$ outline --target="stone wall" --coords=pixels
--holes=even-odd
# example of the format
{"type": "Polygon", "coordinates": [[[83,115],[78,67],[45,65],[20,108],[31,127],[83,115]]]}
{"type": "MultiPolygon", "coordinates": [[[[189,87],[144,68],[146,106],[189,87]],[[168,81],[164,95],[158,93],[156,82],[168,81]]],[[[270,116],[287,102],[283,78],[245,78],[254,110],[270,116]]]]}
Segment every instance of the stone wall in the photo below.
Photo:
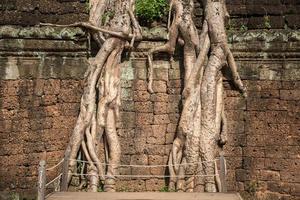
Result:
{"type": "Polygon", "coordinates": [[[62,156],[78,114],[79,103],[82,92],[82,80],[87,64],[87,55],[86,34],[80,29],[26,28],[1,27],[0,54],[0,151],[0,158],[1,162],[0,173],[0,191],[7,190],[23,192],[29,195],[35,193],[37,174],[37,166],[42,152],[47,151],[49,162],[49,166],[57,163],[62,156]]]}
{"type": "MultiPolygon", "coordinates": [[[[65,24],[81,21],[86,21],[88,18],[88,7],[87,0],[2,0],[0,3],[0,25],[23,25],[21,26],[35,25],[41,22],[65,24]]],[[[262,29],[266,28],[271,29],[299,29],[300,25],[300,16],[299,12],[300,8],[300,2],[297,0],[227,0],[226,2],[231,18],[230,26],[229,24],[227,29],[234,30],[257,29],[262,29]]],[[[201,26],[202,6],[195,0],[195,10],[196,24],[199,29],[201,26]]]]}
{"type": "MultiPolygon", "coordinates": [[[[226,157],[228,161],[228,182],[230,191],[247,191],[271,199],[300,199],[300,156],[299,117],[300,83],[299,48],[300,40],[299,31],[290,30],[299,28],[299,1],[295,0],[246,0],[229,0],[228,7],[232,18],[228,28],[231,47],[238,62],[241,75],[249,91],[249,99],[243,99],[230,82],[230,74],[224,68],[226,96],[226,111],[229,122],[229,141],[225,148],[226,157]],[[284,30],[250,30],[263,28],[284,30]]],[[[0,168],[0,191],[16,191],[29,195],[35,193],[37,174],[37,165],[43,151],[47,151],[48,166],[52,166],[61,159],[76,119],[83,86],[83,76],[86,68],[89,49],[85,34],[81,29],[31,28],[4,26],[0,32],[0,158],[2,162],[0,168]]],[[[154,81],[155,94],[149,94],[146,90],[146,66],[145,53],[150,46],[159,45],[162,41],[140,43],[137,51],[130,54],[122,67],[122,101],[121,118],[118,124],[118,132],[122,142],[122,164],[166,164],[178,121],[181,105],[182,77],[183,72],[179,49],[174,62],[170,62],[168,56],[162,54],[155,58],[154,81]]],[[[11,24],[25,26],[38,24],[39,22],[68,23],[87,20],[88,16],[85,1],[69,0],[1,0],[0,5],[0,25],[11,24]]],[[[162,191],[166,183],[163,179],[124,179],[118,181],[118,191],[162,191]]],[[[168,173],[164,167],[150,169],[137,169],[121,168],[121,174],[146,175],[162,175],[168,173]]],[[[201,18],[201,5],[196,4],[196,18],[201,18]]],[[[200,20],[196,20],[197,27],[201,27],[200,20]]],[[[150,33],[149,38],[156,36],[150,33]]]]}
{"type": "MultiPolygon", "coordinates": [[[[88,47],[85,34],[80,29],[36,28],[25,28],[21,31],[12,27],[2,27],[0,46],[0,109],[0,159],[2,163],[0,170],[0,190],[17,191],[26,194],[34,194],[37,177],[37,164],[43,152],[47,151],[48,167],[56,164],[62,157],[77,116],[83,84],[83,75],[87,65],[88,47]]],[[[244,191],[255,192],[262,197],[274,199],[295,199],[299,197],[300,177],[299,171],[300,167],[299,150],[300,146],[299,129],[300,76],[299,55],[300,36],[298,31],[259,31],[237,32],[229,38],[230,44],[239,65],[239,71],[249,91],[249,98],[245,100],[231,84],[229,71],[224,67],[225,103],[226,111],[229,122],[229,142],[224,148],[228,166],[228,186],[230,191],[244,191]]],[[[122,67],[122,100],[121,117],[118,124],[118,132],[121,141],[122,155],[122,164],[147,165],[162,165],[167,163],[168,156],[175,133],[181,107],[182,76],[181,49],[178,50],[172,63],[167,55],[161,54],[154,60],[154,94],[149,94],[146,89],[146,77],[147,69],[145,53],[152,46],[162,44],[162,41],[150,42],[145,41],[139,44],[134,52],[128,55],[122,67]]],[[[122,178],[117,183],[118,191],[160,191],[165,187],[166,181],[161,178],[144,178],[140,179],[122,178]]],[[[168,173],[165,167],[151,168],[120,168],[120,173],[126,175],[163,175],[168,173]]],[[[54,177],[53,173],[49,178],[54,177]]]]}
{"type": "MultiPolygon", "coordinates": [[[[235,33],[229,40],[236,59],[238,63],[241,76],[248,89],[249,98],[244,99],[231,83],[228,69],[224,67],[225,107],[229,123],[229,140],[224,149],[228,166],[228,190],[233,191],[246,191],[250,193],[256,193],[262,199],[296,199],[300,197],[299,150],[300,146],[299,135],[299,101],[300,97],[299,82],[300,78],[299,69],[299,31],[250,31],[235,33]]],[[[138,47],[138,52],[133,52],[130,56],[131,60],[123,68],[123,74],[127,77],[122,89],[123,93],[121,128],[119,133],[122,143],[122,163],[127,164],[162,165],[167,164],[167,159],[176,130],[181,109],[182,78],[184,71],[178,60],[182,60],[179,51],[175,58],[175,62],[170,62],[168,57],[158,56],[154,62],[154,94],[148,94],[146,87],[146,66],[145,53],[149,47],[159,45],[161,42],[142,42],[138,47]]],[[[166,183],[163,179],[147,179],[145,180],[121,180],[118,185],[120,190],[135,191],[157,191],[163,189],[166,183]]],[[[121,173],[139,175],[162,175],[167,173],[166,169],[162,167],[137,170],[122,169],[121,173]]]]}
{"type": "Polygon", "coordinates": [[[66,24],[73,23],[79,21],[86,21],[88,18],[88,6],[85,0],[81,1],[82,0],[0,0],[0,25],[16,25],[29,26],[36,25],[41,22],[53,23],[66,24]]]}

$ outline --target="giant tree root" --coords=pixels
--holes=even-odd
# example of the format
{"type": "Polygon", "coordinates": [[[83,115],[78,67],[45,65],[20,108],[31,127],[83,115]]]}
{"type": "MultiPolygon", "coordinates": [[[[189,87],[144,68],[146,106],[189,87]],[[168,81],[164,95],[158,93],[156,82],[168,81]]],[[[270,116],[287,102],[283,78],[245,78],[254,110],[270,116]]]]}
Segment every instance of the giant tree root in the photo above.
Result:
{"type": "Polygon", "coordinates": [[[88,187],[90,191],[97,192],[101,181],[104,185],[104,191],[115,191],[115,175],[117,175],[120,162],[121,151],[116,129],[116,123],[119,116],[120,98],[120,78],[121,56],[124,49],[134,42],[134,39],[141,39],[141,34],[139,26],[133,14],[134,6],[134,0],[127,1],[121,0],[116,0],[114,6],[115,15],[108,23],[107,29],[103,28],[101,23],[103,14],[106,8],[107,0],[93,0],[89,23],[82,22],[69,25],[54,25],[57,26],[80,26],[91,30],[94,38],[101,47],[96,56],[90,63],[86,76],[84,91],[81,100],[79,115],[65,154],[69,162],[69,170],[68,183],[70,183],[73,174],[77,174],[77,155],[81,150],[87,163],[86,167],[88,187]],[[101,162],[99,153],[100,153],[99,145],[102,139],[105,143],[106,161],[106,166],[101,162]]]}
{"type": "Polygon", "coordinates": [[[220,182],[219,177],[215,175],[217,171],[216,167],[215,160],[218,155],[219,144],[223,145],[226,143],[227,133],[226,117],[224,112],[223,93],[223,88],[221,68],[228,64],[232,72],[234,82],[241,91],[245,94],[246,90],[242,83],[237,71],[237,67],[227,43],[227,38],[225,30],[225,20],[228,16],[224,0],[202,0],[205,12],[205,17],[203,23],[203,28],[199,38],[192,18],[193,8],[193,0],[170,0],[170,9],[173,13],[173,19],[169,29],[169,40],[165,45],[153,48],[149,52],[149,81],[148,90],[152,92],[151,77],[152,61],[153,53],[162,52],[173,54],[177,41],[184,46],[184,67],[185,71],[183,96],[184,102],[176,137],[173,143],[169,158],[169,171],[171,176],[169,187],[178,191],[189,191],[187,192],[199,191],[216,192],[220,187],[220,182]]]}

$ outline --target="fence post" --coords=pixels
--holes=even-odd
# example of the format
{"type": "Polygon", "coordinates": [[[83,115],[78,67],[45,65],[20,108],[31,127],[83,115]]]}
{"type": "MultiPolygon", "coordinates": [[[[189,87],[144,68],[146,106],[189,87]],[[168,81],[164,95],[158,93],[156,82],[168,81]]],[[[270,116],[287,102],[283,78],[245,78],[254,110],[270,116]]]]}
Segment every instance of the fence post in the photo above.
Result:
{"type": "Polygon", "coordinates": [[[64,158],[62,172],[61,185],[60,189],[62,189],[60,190],[66,192],[68,188],[68,171],[69,163],[68,156],[65,154],[64,158]]]}
{"type": "Polygon", "coordinates": [[[45,165],[46,167],[46,162],[45,160],[41,160],[39,163],[38,174],[38,196],[37,200],[44,200],[45,198],[45,192],[46,176],[46,170],[45,165]]]}
{"type": "Polygon", "coordinates": [[[227,191],[226,176],[226,162],[223,151],[220,155],[220,174],[221,188],[221,192],[226,193],[227,191]]]}

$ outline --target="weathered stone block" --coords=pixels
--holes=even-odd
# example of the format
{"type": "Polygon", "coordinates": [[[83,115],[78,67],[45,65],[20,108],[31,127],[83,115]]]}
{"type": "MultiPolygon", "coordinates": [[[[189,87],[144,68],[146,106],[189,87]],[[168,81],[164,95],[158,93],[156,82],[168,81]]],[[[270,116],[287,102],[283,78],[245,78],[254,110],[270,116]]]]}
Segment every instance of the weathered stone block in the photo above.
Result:
{"type": "Polygon", "coordinates": [[[135,70],[132,66],[131,62],[129,60],[127,63],[126,61],[121,69],[121,79],[126,80],[134,80],[135,78],[135,70]]]}
{"type": "Polygon", "coordinates": [[[175,95],[180,95],[182,90],[181,88],[168,88],[167,91],[168,94],[175,95]]]}
{"type": "Polygon", "coordinates": [[[165,161],[163,156],[159,156],[149,155],[149,165],[152,165],[153,167],[150,168],[150,173],[153,175],[157,175],[161,176],[165,174],[165,171],[166,167],[162,166],[154,166],[156,165],[165,165],[167,164],[163,161],[165,161]]]}
{"type": "Polygon", "coordinates": [[[241,156],[242,154],[242,148],[240,147],[235,147],[227,145],[225,145],[224,150],[226,156],[241,156]]]}
{"type": "MultiPolygon", "coordinates": [[[[134,102],[135,110],[136,112],[143,113],[152,113],[153,111],[153,103],[148,101],[146,102],[134,102]]],[[[155,109],[155,104],[154,106],[154,111],[155,109]]]]}
{"type": "Polygon", "coordinates": [[[154,114],[164,114],[168,113],[168,108],[167,110],[168,103],[164,102],[155,102],[154,105],[154,114]]]}
{"type": "Polygon", "coordinates": [[[175,137],[176,133],[175,135],[175,132],[167,132],[165,136],[166,140],[166,142],[164,143],[169,144],[173,144],[175,137]]]}
{"type": "Polygon", "coordinates": [[[167,126],[167,132],[170,133],[175,133],[177,128],[177,124],[175,124],[169,123],[167,126]]]}
{"type": "Polygon", "coordinates": [[[265,161],[265,169],[280,171],[286,169],[287,167],[287,160],[283,159],[276,159],[270,158],[266,158],[265,161]]]}
{"type": "Polygon", "coordinates": [[[168,79],[168,69],[154,68],[153,71],[153,80],[159,80],[168,81],[169,77],[168,79]]]}
{"type": "Polygon", "coordinates": [[[280,173],[276,171],[265,170],[261,170],[258,177],[260,179],[258,180],[267,181],[280,181],[280,173]]]}
{"type": "Polygon", "coordinates": [[[48,95],[55,95],[59,94],[60,90],[60,80],[52,79],[48,79],[50,80],[45,81],[43,85],[43,89],[45,94],[48,95]]]}
{"type": "Polygon", "coordinates": [[[166,125],[152,125],[152,131],[149,131],[147,134],[147,143],[150,144],[165,144],[166,127],[166,125]]]}
{"type": "Polygon", "coordinates": [[[231,110],[245,110],[246,108],[246,100],[244,98],[240,97],[226,97],[225,102],[225,108],[231,110]]]}
{"type": "Polygon", "coordinates": [[[138,79],[143,80],[147,80],[147,78],[148,74],[146,69],[144,68],[136,68],[135,71],[135,77],[138,79]]]}
{"type": "Polygon", "coordinates": [[[153,81],[153,85],[152,88],[153,86],[153,91],[156,93],[166,93],[167,91],[167,86],[165,81],[153,81]]]}
{"type": "Polygon", "coordinates": [[[150,98],[150,94],[146,91],[134,91],[134,101],[148,101],[150,98]]]}
{"type": "Polygon", "coordinates": [[[121,115],[120,119],[121,119],[120,123],[122,128],[130,128],[135,127],[136,119],[137,121],[136,114],[133,112],[121,112],[120,115],[121,115]]]}
{"type": "Polygon", "coordinates": [[[165,187],[165,181],[162,179],[149,179],[151,180],[146,180],[146,190],[149,191],[158,191],[163,188],[165,187]]]}
{"type": "Polygon", "coordinates": [[[148,155],[158,155],[162,156],[167,155],[166,152],[166,145],[161,145],[151,144],[147,144],[146,147],[145,151],[146,151],[148,155]]]}
{"type": "Polygon", "coordinates": [[[172,80],[176,79],[180,79],[181,75],[181,71],[178,69],[170,69],[169,72],[169,79],[172,80]]]}
{"type": "Polygon", "coordinates": [[[237,169],[236,172],[236,180],[239,181],[250,181],[252,178],[251,172],[247,170],[241,169],[237,169]]]}
{"type": "Polygon", "coordinates": [[[136,126],[148,125],[153,123],[153,113],[137,113],[136,118],[136,126]]]}
{"type": "Polygon", "coordinates": [[[179,122],[180,116],[180,115],[176,113],[174,114],[169,114],[169,117],[170,123],[177,124],[179,122]]]}
{"type": "Polygon", "coordinates": [[[261,147],[265,146],[265,135],[247,135],[245,139],[246,139],[247,143],[247,146],[257,147],[261,147]]]}
{"type": "Polygon", "coordinates": [[[231,134],[229,133],[227,137],[228,137],[228,141],[227,141],[226,145],[234,146],[239,147],[237,146],[243,147],[247,145],[247,137],[243,134],[231,134]]]}
{"type": "Polygon", "coordinates": [[[135,141],[131,138],[126,138],[128,139],[123,139],[121,143],[120,142],[122,153],[128,155],[135,155],[133,154],[137,153],[137,151],[135,147],[135,142],[139,142],[137,141],[135,141]]]}
{"type": "Polygon", "coordinates": [[[227,169],[231,170],[229,169],[231,169],[235,170],[233,169],[239,169],[237,168],[241,169],[242,168],[242,164],[243,162],[242,158],[236,157],[237,156],[234,156],[230,157],[226,157],[226,165],[227,169]]]}
{"type": "Polygon", "coordinates": [[[170,123],[169,115],[165,114],[161,114],[163,115],[154,115],[154,124],[166,124],[170,123]]]}
{"type": "Polygon", "coordinates": [[[174,80],[169,80],[167,84],[168,87],[171,88],[181,88],[182,86],[182,80],[180,80],[174,79],[176,80],[172,79],[174,80]]]}
{"type": "Polygon", "coordinates": [[[133,80],[131,80],[121,79],[121,84],[120,82],[121,88],[132,88],[133,86],[133,80]]]}
{"type": "Polygon", "coordinates": [[[121,91],[121,100],[128,101],[132,101],[134,97],[133,96],[134,93],[133,92],[129,87],[128,89],[122,88],[121,91]]]}
{"type": "Polygon", "coordinates": [[[151,99],[150,97],[151,101],[156,102],[168,102],[168,94],[162,93],[154,93],[156,94],[151,94],[151,99]]]}
{"type": "Polygon", "coordinates": [[[141,80],[135,80],[134,83],[134,90],[139,91],[146,91],[147,89],[148,84],[147,81],[141,80]]]}
{"type": "Polygon", "coordinates": [[[181,106],[180,102],[169,102],[168,105],[168,113],[179,113],[180,107],[181,106]]]}
{"type": "Polygon", "coordinates": [[[280,90],[280,99],[287,100],[300,100],[300,89],[296,90],[280,90]]]}
{"type": "Polygon", "coordinates": [[[120,110],[123,111],[131,112],[135,112],[135,108],[134,101],[121,101],[121,103],[120,110]]]}
{"type": "Polygon", "coordinates": [[[245,156],[253,157],[258,158],[264,158],[265,156],[265,152],[264,147],[247,147],[249,146],[245,147],[244,146],[243,151],[245,156]]]}
{"type": "Polygon", "coordinates": [[[145,191],[146,187],[145,185],[145,181],[143,180],[117,180],[117,185],[116,183],[117,191],[118,192],[140,192],[145,191]]]}
{"type": "Polygon", "coordinates": [[[295,183],[300,183],[300,175],[299,171],[297,172],[292,172],[284,171],[284,170],[280,172],[281,180],[286,182],[295,183]]]}
{"type": "Polygon", "coordinates": [[[228,121],[228,133],[243,133],[245,130],[245,122],[239,121],[228,121]]]}
{"type": "Polygon", "coordinates": [[[149,173],[149,168],[140,166],[138,165],[148,165],[148,156],[144,154],[140,154],[142,155],[133,155],[131,156],[131,160],[130,165],[137,165],[136,167],[132,166],[133,170],[132,168],[132,175],[138,175],[142,176],[149,175],[150,171],[149,173]]]}

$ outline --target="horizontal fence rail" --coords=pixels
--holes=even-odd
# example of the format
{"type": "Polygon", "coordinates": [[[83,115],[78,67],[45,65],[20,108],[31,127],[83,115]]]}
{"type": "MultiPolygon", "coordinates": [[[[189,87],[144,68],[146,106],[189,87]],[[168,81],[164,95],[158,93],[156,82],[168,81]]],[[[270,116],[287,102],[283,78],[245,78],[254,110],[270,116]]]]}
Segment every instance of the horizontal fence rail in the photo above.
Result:
{"type": "MultiPolygon", "coordinates": [[[[77,173],[68,173],[68,167],[69,161],[75,161],[79,163],[92,163],[84,160],[74,159],[68,159],[65,157],[52,167],[46,168],[46,160],[41,160],[39,164],[38,175],[38,200],[44,200],[48,196],[53,193],[47,194],[47,187],[53,185],[54,187],[54,192],[60,191],[67,191],[68,187],[68,179],[67,181],[69,175],[82,176],[100,176],[95,174],[77,173]],[[59,174],[49,182],[46,182],[46,173],[52,171],[56,170],[60,167],[62,168],[59,174]]],[[[217,160],[220,164],[220,173],[216,170],[215,174],[198,174],[184,175],[187,177],[219,177],[221,184],[220,192],[227,192],[226,177],[226,161],[224,155],[221,153],[219,158],[212,160],[192,163],[176,164],[170,165],[166,164],[162,165],[134,165],[123,164],[117,165],[105,163],[99,163],[103,166],[116,166],[121,167],[144,168],[154,168],[158,167],[181,166],[188,166],[214,162],[217,169],[217,160]]],[[[172,177],[176,178],[180,178],[183,176],[159,175],[151,175],[147,174],[135,175],[123,175],[118,175],[111,176],[107,175],[103,175],[103,177],[110,178],[168,178],[172,177]]]]}

